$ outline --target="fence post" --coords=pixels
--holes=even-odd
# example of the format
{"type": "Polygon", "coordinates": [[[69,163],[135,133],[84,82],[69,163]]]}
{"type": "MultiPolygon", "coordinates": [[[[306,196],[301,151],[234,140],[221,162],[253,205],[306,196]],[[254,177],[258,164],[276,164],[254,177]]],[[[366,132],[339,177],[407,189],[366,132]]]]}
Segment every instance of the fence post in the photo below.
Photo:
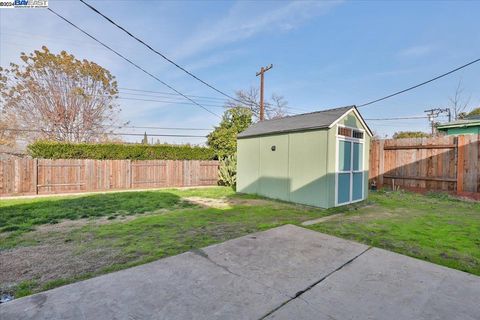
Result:
{"type": "Polygon", "coordinates": [[[378,189],[382,188],[382,187],[384,183],[384,160],[385,162],[384,156],[385,158],[384,149],[384,145],[385,141],[384,140],[380,140],[378,145],[377,147],[379,160],[378,169],[378,183],[377,187],[378,189]]]}
{"type": "Polygon", "coordinates": [[[456,185],[457,185],[456,189],[457,193],[463,192],[464,176],[464,170],[465,148],[465,138],[462,134],[457,137],[457,181],[456,185]]]}
{"type": "Polygon", "coordinates": [[[182,185],[180,186],[185,187],[186,185],[186,180],[187,182],[186,175],[188,170],[187,169],[187,160],[182,160],[182,185]]]}
{"type": "Polygon", "coordinates": [[[21,183],[20,178],[20,159],[14,159],[14,192],[17,193],[21,193],[21,189],[20,184],[21,183]]]}
{"type": "Polygon", "coordinates": [[[38,159],[36,158],[35,157],[33,165],[34,167],[33,181],[33,185],[35,192],[36,195],[38,195],[38,159]]]}
{"type": "Polygon", "coordinates": [[[133,184],[132,177],[133,177],[132,170],[132,161],[130,158],[128,161],[128,170],[129,174],[128,179],[129,182],[128,183],[129,187],[127,188],[132,189],[133,184]]]}

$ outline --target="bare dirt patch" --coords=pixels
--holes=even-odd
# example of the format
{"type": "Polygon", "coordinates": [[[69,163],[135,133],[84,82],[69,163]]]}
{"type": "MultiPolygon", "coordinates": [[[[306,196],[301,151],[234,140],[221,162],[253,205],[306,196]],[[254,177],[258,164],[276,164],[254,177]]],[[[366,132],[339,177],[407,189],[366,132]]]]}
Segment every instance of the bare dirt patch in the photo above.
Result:
{"type": "Polygon", "coordinates": [[[184,197],[183,200],[198,206],[208,208],[212,208],[227,209],[237,205],[246,206],[263,206],[267,205],[279,207],[295,206],[291,204],[285,204],[274,201],[262,199],[253,199],[231,198],[216,198],[190,197],[184,197]]]}
{"type": "Polygon", "coordinates": [[[381,218],[392,218],[399,215],[401,213],[388,211],[383,208],[373,206],[368,208],[368,211],[351,214],[346,213],[338,217],[335,217],[331,220],[339,220],[339,219],[350,222],[357,222],[375,220],[381,218]]]}
{"type": "Polygon", "coordinates": [[[0,264],[2,271],[0,274],[0,291],[6,291],[13,286],[17,285],[23,281],[31,280],[33,279],[40,284],[56,279],[73,277],[84,273],[93,272],[118,262],[122,262],[120,252],[111,248],[98,248],[91,250],[87,250],[80,253],[76,245],[65,243],[43,245],[17,248],[3,251],[0,252],[0,264]]]}
{"type": "Polygon", "coordinates": [[[336,214],[328,216],[302,222],[303,227],[304,226],[307,226],[325,222],[330,220],[342,217],[346,214],[343,213],[338,213],[340,214],[336,214]]]}
{"type": "Polygon", "coordinates": [[[182,199],[187,202],[201,207],[212,208],[218,208],[223,209],[230,208],[230,204],[229,203],[226,199],[222,198],[216,199],[212,198],[194,197],[186,197],[182,199]]]}
{"type": "Polygon", "coordinates": [[[119,249],[108,247],[95,247],[89,244],[93,239],[90,233],[80,231],[80,239],[71,239],[79,236],[76,231],[86,226],[96,226],[105,224],[131,221],[141,215],[132,215],[109,220],[107,216],[92,220],[90,219],[68,220],[55,224],[37,226],[35,231],[29,232],[21,236],[20,246],[10,249],[0,251],[0,292],[9,292],[11,288],[25,281],[34,281],[39,285],[55,280],[74,277],[87,273],[94,272],[117,263],[126,263],[125,258],[119,249]],[[28,243],[33,245],[21,246],[28,243]]]}
{"type": "Polygon", "coordinates": [[[109,219],[109,217],[101,217],[92,219],[65,220],[58,223],[41,225],[36,227],[34,232],[43,233],[56,232],[67,233],[73,230],[89,225],[102,225],[111,223],[116,222],[125,222],[130,221],[138,217],[140,215],[130,215],[126,216],[117,217],[114,219],[109,219]]]}
{"type": "Polygon", "coordinates": [[[309,220],[302,223],[302,225],[307,226],[332,221],[355,222],[361,222],[373,220],[381,218],[390,218],[401,215],[404,210],[406,215],[408,211],[401,208],[395,210],[395,212],[388,211],[375,205],[369,205],[361,208],[360,211],[354,210],[331,215],[312,220],[309,220]]]}

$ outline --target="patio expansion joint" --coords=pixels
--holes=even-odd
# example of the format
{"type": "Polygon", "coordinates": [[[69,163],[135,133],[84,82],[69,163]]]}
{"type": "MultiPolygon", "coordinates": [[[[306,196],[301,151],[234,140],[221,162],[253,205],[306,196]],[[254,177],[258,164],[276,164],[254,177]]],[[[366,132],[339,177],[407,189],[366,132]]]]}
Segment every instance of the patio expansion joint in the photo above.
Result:
{"type": "Polygon", "coordinates": [[[259,319],[260,320],[267,318],[269,316],[290,302],[296,299],[299,299],[303,301],[308,304],[309,304],[307,300],[303,299],[301,296],[305,293],[307,292],[320,283],[324,281],[330,277],[330,276],[339,271],[354,261],[373,247],[370,246],[369,247],[340,266],[309,286],[307,288],[296,293],[294,297],[292,297],[270,311],[259,319]]]}
{"type": "Polygon", "coordinates": [[[211,259],[207,253],[204,250],[200,249],[191,249],[190,252],[206,259],[207,260],[211,263],[229,273],[237,277],[256,282],[264,286],[269,289],[273,290],[291,299],[291,295],[288,294],[278,289],[268,285],[262,282],[257,279],[252,279],[243,275],[234,272],[229,269],[228,267],[221,264],[211,259]]]}

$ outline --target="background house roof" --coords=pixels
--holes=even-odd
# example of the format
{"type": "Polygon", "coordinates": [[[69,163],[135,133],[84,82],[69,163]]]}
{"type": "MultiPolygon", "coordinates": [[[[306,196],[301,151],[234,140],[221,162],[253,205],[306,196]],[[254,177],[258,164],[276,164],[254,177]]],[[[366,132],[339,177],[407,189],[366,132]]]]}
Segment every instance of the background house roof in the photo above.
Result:
{"type": "Polygon", "coordinates": [[[356,109],[355,106],[347,106],[345,107],[337,108],[285,117],[284,118],[268,120],[252,124],[250,127],[238,135],[238,138],[243,138],[278,133],[282,133],[327,128],[331,125],[338,119],[352,109],[356,109]]]}
{"type": "Polygon", "coordinates": [[[455,127],[477,126],[480,126],[480,117],[470,117],[472,118],[458,120],[442,124],[437,125],[438,130],[439,129],[455,127]]]}

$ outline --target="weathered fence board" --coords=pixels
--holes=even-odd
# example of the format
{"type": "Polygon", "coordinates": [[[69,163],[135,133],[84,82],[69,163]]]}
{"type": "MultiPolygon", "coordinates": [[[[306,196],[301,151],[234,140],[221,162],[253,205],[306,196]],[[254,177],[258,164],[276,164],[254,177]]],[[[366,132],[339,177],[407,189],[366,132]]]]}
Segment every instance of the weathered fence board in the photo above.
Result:
{"type": "Polygon", "coordinates": [[[120,160],[87,160],[81,159],[57,160],[12,158],[5,160],[0,160],[0,196],[12,195],[47,194],[112,190],[168,187],[201,186],[216,185],[218,178],[218,161],[182,160],[150,160],[142,161],[120,160]]]}
{"type": "Polygon", "coordinates": [[[480,193],[480,137],[476,135],[464,135],[462,136],[447,136],[431,138],[397,139],[379,140],[372,142],[370,161],[370,180],[375,180],[379,187],[386,186],[392,187],[396,186],[407,189],[454,191],[461,193],[480,193]]]}

